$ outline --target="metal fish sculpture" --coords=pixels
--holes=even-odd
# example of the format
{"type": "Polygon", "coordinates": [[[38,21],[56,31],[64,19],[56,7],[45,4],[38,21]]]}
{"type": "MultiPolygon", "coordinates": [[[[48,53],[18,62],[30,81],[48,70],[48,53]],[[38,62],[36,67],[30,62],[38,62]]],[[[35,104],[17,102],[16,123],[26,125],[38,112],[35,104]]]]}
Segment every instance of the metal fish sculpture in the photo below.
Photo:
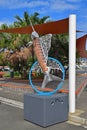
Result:
{"type": "Polygon", "coordinates": [[[37,58],[39,64],[44,74],[44,79],[42,83],[42,86],[40,87],[45,88],[48,83],[49,82],[57,80],[58,81],[62,81],[62,79],[60,77],[52,75],[51,73],[50,75],[50,72],[52,68],[52,65],[50,68],[47,64],[48,57],[48,53],[49,51],[51,46],[51,42],[52,34],[48,34],[44,36],[41,37],[41,39],[36,31],[33,31],[31,35],[32,41],[33,41],[34,51],[37,58]]]}

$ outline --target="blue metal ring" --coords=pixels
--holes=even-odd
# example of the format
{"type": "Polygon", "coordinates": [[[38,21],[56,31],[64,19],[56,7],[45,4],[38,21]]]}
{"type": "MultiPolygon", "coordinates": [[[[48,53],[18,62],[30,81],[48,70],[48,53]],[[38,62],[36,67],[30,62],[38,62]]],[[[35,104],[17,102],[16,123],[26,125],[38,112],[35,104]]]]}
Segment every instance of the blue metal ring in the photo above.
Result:
{"type": "Polygon", "coordinates": [[[31,76],[32,72],[32,71],[34,67],[38,62],[37,60],[32,66],[29,73],[29,79],[31,87],[37,92],[37,94],[45,96],[43,95],[51,95],[55,93],[62,87],[65,76],[65,70],[61,63],[56,59],[52,58],[53,57],[48,57],[48,60],[52,60],[56,62],[58,64],[59,64],[63,74],[63,78],[62,76],[63,81],[60,82],[56,88],[57,89],[52,90],[54,91],[48,92],[44,92],[43,90],[43,92],[39,90],[33,85],[31,76]]]}

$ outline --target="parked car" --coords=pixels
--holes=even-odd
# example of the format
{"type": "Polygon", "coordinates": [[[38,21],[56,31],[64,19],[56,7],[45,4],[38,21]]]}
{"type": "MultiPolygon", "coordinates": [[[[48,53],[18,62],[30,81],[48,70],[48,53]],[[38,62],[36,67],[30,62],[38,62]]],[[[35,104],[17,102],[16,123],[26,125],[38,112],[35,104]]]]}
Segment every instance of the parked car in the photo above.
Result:
{"type": "Polygon", "coordinates": [[[0,66],[0,71],[10,71],[10,68],[7,66],[0,66]]]}

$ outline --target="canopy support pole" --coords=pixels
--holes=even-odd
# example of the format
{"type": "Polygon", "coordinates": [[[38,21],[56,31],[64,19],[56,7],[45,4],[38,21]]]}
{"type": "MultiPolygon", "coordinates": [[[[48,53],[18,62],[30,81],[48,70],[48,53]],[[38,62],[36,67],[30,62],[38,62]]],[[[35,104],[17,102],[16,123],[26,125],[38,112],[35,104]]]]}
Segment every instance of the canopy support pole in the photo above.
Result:
{"type": "Polygon", "coordinates": [[[75,111],[75,88],[76,84],[75,86],[76,73],[76,69],[75,71],[76,67],[76,15],[73,14],[69,16],[69,111],[70,113],[74,113],[75,111]]]}

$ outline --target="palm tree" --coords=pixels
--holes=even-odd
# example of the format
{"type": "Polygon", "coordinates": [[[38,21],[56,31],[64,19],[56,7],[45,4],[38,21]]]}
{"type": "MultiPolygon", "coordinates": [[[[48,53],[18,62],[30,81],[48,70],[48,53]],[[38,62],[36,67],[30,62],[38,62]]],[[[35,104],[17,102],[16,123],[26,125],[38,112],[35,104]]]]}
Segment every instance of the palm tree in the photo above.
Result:
{"type": "Polygon", "coordinates": [[[14,22],[14,25],[17,27],[21,27],[30,25],[30,20],[31,20],[33,25],[37,24],[41,24],[47,22],[47,20],[49,17],[50,16],[45,16],[41,18],[39,18],[39,16],[40,14],[36,12],[32,15],[29,15],[25,10],[24,14],[24,18],[20,18],[17,14],[15,17],[17,21],[14,22]]]}

